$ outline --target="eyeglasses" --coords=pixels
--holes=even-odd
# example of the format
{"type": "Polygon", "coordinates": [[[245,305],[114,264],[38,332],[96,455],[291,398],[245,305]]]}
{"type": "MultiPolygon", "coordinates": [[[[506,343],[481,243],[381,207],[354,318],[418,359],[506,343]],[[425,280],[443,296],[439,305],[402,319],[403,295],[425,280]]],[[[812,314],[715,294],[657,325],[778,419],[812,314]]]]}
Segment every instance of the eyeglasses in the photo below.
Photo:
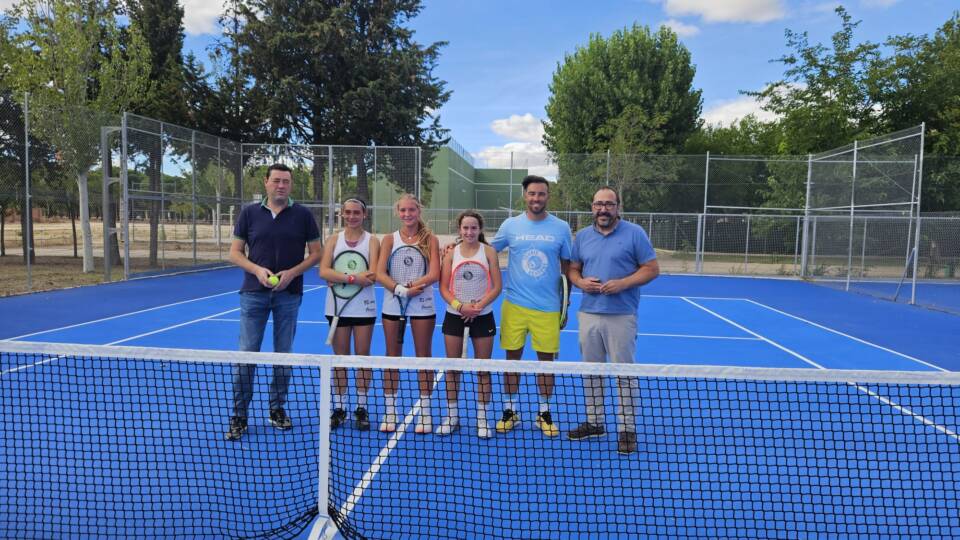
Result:
{"type": "Polygon", "coordinates": [[[592,203],[592,207],[595,209],[611,209],[615,208],[618,204],[617,202],[609,201],[597,201],[592,203]]]}

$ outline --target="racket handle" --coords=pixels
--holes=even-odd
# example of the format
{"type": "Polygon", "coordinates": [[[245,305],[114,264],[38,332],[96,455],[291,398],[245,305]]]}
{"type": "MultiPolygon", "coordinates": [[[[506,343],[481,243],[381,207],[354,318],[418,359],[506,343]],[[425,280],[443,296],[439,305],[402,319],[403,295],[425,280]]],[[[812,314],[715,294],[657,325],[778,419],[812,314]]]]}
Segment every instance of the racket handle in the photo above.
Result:
{"type": "Polygon", "coordinates": [[[468,346],[470,338],[470,326],[465,326],[464,330],[462,347],[461,358],[467,358],[468,350],[468,346]]]}
{"type": "Polygon", "coordinates": [[[406,316],[400,316],[399,321],[399,329],[397,341],[401,346],[404,342],[405,333],[406,325],[406,316]]]}
{"type": "Polygon", "coordinates": [[[338,325],[339,320],[339,316],[334,316],[330,327],[326,341],[326,345],[331,345],[333,340],[334,335],[338,325]]]}

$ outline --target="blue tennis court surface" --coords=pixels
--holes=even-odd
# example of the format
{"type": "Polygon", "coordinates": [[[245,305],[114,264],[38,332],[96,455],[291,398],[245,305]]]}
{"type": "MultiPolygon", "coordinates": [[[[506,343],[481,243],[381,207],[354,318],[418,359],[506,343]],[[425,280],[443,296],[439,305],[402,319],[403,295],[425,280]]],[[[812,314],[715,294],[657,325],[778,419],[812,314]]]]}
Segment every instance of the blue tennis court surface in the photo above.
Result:
{"type": "MultiPolygon", "coordinates": [[[[960,480],[960,446],[956,436],[930,429],[919,437],[926,443],[940,446],[939,475],[931,482],[929,468],[918,468],[911,459],[916,425],[925,427],[907,415],[877,433],[823,420],[848,410],[850,401],[872,400],[863,390],[852,386],[847,396],[812,392],[805,398],[751,410],[750,399],[762,399],[766,391],[694,381],[680,389],[673,382],[641,381],[641,435],[646,451],[616,459],[616,475],[595,474],[591,462],[597,455],[610,454],[611,437],[571,443],[565,437],[542,439],[518,431],[482,442],[467,428],[447,438],[410,436],[377,461],[392,436],[371,430],[362,445],[354,432],[336,431],[332,440],[333,452],[351,456],[332,473],[348,486],[365,486],[352,501],[340,501],[340,509],[359,519],[376,519],[376,512],[388,500],[394,509],[395,522],[383,525],[397,532],[455,515],[458,504],[497,494],[472,520],[487,520],[473,528],[472,537],[495,537],[503,506],[518,498],[525,502],[511,509],[517,516],[537,514],[537,500],[548,500],[553,512],[603,514],[606,507],[635,508],[637,499],[652,502],[621,526],[624,537],[641,530],[652,535],[677,536],[680,527],[692,527],[706,535],[731,531],[719,527],[712,516],[727,514],[739,523],[736,536],[751,536],[767,520],[787,522],[813,501],[830,506],[871,506],[876,498],[924,499],[923,490],[934,489],[932,504],[901,515],[825,524],[799,534],[868,533],[879,523],[902,532],[900,525],[917,516],[927,524],[958,526],[956,488],[950,486],[960,480]],[[418,505],[411,494],[398,494],[389,479],[429,468],[415,490],[431,495],[432,504],[418,505]],[[506,464],[474,450],[457,468],[443,467],[446,457],[453,459],[457,447],[495,446],[517,459],[506,464]],[[758,488],[788,475],[803,486],[792,492],[758,488]],[[705,416],[691,416],[691,410],[714,404],[705,416]],[[837,461],[843,462],[846,478],[833,477],[837,461]],[[377,474],[365,485],[364,478],[378,461],[377,474]],[[741,454],[743,448],[765,448],[759,453],[741,454]],[[849,494],[850,481],[858,482],[858,493],[849,494]]],[[[873,299],[791,280],[663,276],[644,289],[638,324],[638,363],[817,369],[955,371],[960,367],[960,350],[955,348],[960,319],[954,315],[873,299]]],[[[242,274],[236,268],[0,299],[0,339],[84,344],[235,350],[238,340],[238,287],[242,274]]],[[[281,445],[284,436],[258,419],[238,447],[222,440],[230,412],[227,398],[222,404],[222,425],[183,425],[184,437],[207,439],[211,461],[201,460],[190,474],[210,483],[210,493],[219,493],[217,471],[250,465],[249,482],[278,482],[277,477],[257,478],[252,464],[235,459],[304,460],[281,445]]],[[[295,346],[297,353],[330,353],[322,310],[326,289],[314,273],[308,276],[295,346]]],[[[556,416],[563,432],[582,420],[581,384],[559,385],[556,416]]],[[[136,433],[108,450],[120,463],[146,452],[136,433]]],[[[560,360],[579,360],[575,316],[562,334],[560,360]]],[[[522,413],[529,424],[535,412],[534,377],[524,377],[522,413]]],[[[154,422],[182,424],[190,410],[153,410],[154,422]]],[[[416,395],[416,372],[404,373],[401,395],[407,408],[416,395]]],[[[260,370],[252,411],[263,410],[268,377],[260,370]]],[[[380,380],[374,380],[370,410],[382,410],[380,380]]],[[[379,325],[373,337],[372,355],[383,355],[385,346],[379,325]]],[[[129,384],[150,385],[149,377],[131,366],[129,384]]],[[[41,378],[41,384],[96,384],[95,380],[51,381],[49,372],[41,378]]],[[[191,392],[205,392],[203,379],[177,396],[188,405],[191,392]]],[[[293,411],[317,410],[310,397],[290,405],[293,411]]],[[[443,341],[438,328],[433,345],[434,356],[443,356],[443,341]]],[[[613,432],[612,388],[608,388],[608,432],[613,432]]],[[[493,409],[499,411],[499,381],[494,381],[493,409]]],[[[140,511],[152,501],[124,501],[140,511]]],[[[207,496],[194,495],[200,507],[211,508],[207,496]]],[[[467,374],[460,388],[475,388],[475,380],[467,374]]],[[[291,387],[309,375],[297,368],[291,387]]],[[[316,426],[298,424],[294,431],[316,432],[316,426]]],[[[467,406],[464,424],[473,425],[474,412],[467,406]]],[[[177,469],[163,470],[163,458],[156,474],[173,476],[177,469]]],[[[31,366],[19,366],[18,375],[30,378],[31,366]]],[[[899,405],[910,406],[914,397],[896,397],[899,405]]],[[[228,382],[229,365],[215,380],[228,382]]],[[[299,480],[316,486],[316,474],[299,480]]],[[[159,513],[167,499],[153,501],[159,513]]],[[[216,388],[217,395],[229,396],[228,388],[216,388]]],[[[581,296],[574,294],[572,310],[575,312],[581,296]]]]}

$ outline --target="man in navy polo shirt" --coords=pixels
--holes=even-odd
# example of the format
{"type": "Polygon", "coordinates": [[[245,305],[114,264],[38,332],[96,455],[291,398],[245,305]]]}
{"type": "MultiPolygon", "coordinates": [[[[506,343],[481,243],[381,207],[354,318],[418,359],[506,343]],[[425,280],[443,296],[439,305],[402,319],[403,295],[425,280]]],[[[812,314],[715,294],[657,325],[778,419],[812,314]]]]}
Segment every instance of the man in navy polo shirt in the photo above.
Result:
{"type": "MultiPolygon", "coordinates": [[[[570,281],[584,292],[578,313],[579,339],[582,360],[590,362],[604,362],[608,356],[614,363],[634,363],[636,351],[637,313],[640,296],[639,287],[648,283],[660,274],[655,252],[645,231],[638,225],[620,220],[619,214],[620,197],[612,188],[605,187],[598,190],[593,197],[592,208],[595,220],[593,225],[579,231],[574,241],[569,270],[570,281]]],[[[600,376],[585,376],[584,380],[587,420],[568,433],[568,439],[577,440],[605,435],[604,406],[604,381],[600,376]]],[[[618,437],[618,453],[631,455],[637,448],[635,413],[635,379],[618,377],[619,410],[617,415],[618,437]]]]}
{"type": "MultiPolygon", "coordinates": [[[[320,232],[313,216],[305,207],[295,204],[289,195],[292,189],[292,171],[284,164],[273,164],[268,169],[264,184],[266,196],[260,204],[251,204],[243,208],[236,222],[229,260],[246,271],[240,293],[240,351],[260,351],[269,315],[273,314],[273,347],[275,352],[291,352],[303,290],[303,273],[317,264],[321,257],[320,232]],[[305,247],[309,255],[304,257],[305,247]]],[[[236,364],[233,369],[234,407],[226,440],[238,441],[247,429],[247,412],[253,393],[253,384],[256,366],[251,364],[236,364]]],[[[292,428],[292,422],[284,410],[291,371],[291,367],[276,365],[274,369],[269,393],[270,423],[278,429],[285,430],[292,428]]]]}

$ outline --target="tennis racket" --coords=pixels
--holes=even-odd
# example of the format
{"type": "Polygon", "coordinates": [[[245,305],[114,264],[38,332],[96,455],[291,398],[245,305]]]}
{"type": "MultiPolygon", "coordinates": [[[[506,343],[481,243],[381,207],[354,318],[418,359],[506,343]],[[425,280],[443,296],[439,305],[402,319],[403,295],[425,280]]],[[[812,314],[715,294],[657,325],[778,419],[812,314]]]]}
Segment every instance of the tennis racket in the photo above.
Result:
{"type": "Polygon", "coordinates": [[[559,284],[561,301],[560,318],[560,329],[563,329],[567,323],[568,309],[570,301],[570,287],[568,279],[566,276],[561,274],[559,284]]]}
{"type": "MultiPolygon", "coordinates": [[[[405,245],[397,249],[392,253],[387,266],[387,271],[392,280],[401,285],[407,287],[413,282],[427,274],[427,259],[419,249],[413,246],[405,245]]],[[[395,295],[400,307],[398,343],[403,344],[406,326],[406,312],[412,298],[402,298],[395,295]]]]}
{"type": "MultiPolygon", "coordinates": [[[[450,279],[449,290],[456,299],[464,304],[473,303],[482,299],[491,288],[491,279],[488,269],[477,261],[467,260],[457,265],[454,269],[450,279]]],[[[463,344],[461,357],[466,359],[470,334],[470,323],[466,323],[464,327],[463,344]]]]}
{"type": "MultiPolygon", "coordinates": [[[[330,284],[330,289],[333,295],[334,303],[334,315],[326,341],[327,346],[331,344],[339,321],[340,315],[351,300],[359,294],[363,287],[357,284],[341,283],[330,284]]],[[[340,273],[355,275],[366,271],[370,268],[367,259],[359,252],[352,250],[342,252],[336,256],[333,262],[333,270],[340,273]]]]}

